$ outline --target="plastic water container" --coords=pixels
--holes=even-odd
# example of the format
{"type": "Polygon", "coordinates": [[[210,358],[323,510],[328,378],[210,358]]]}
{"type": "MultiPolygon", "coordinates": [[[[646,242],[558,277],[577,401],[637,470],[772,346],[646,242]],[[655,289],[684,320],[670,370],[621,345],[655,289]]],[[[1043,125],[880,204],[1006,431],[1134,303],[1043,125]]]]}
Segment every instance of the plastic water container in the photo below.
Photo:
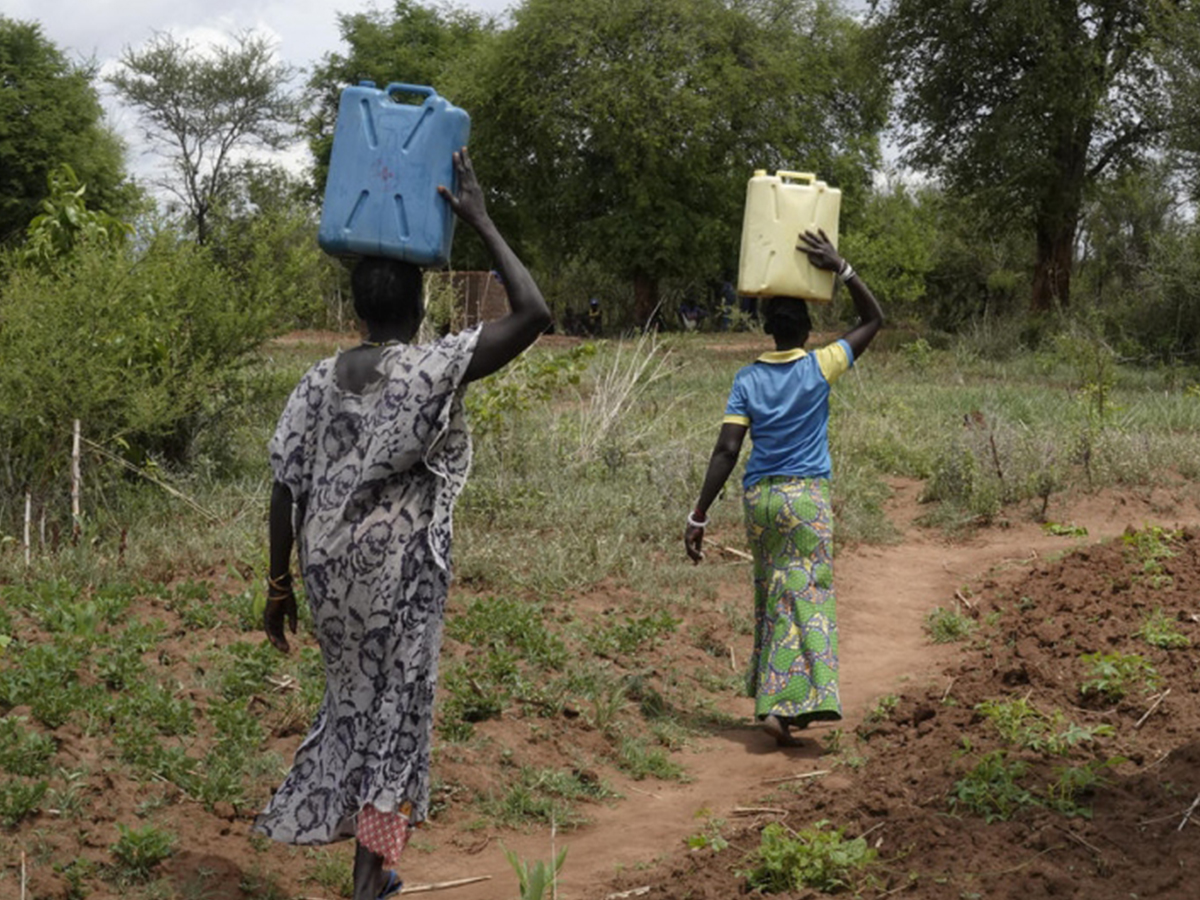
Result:
{"type": "Polygon", "coordinates": [[[466,144],[471,126],[468,114],[438,95],[431,87],[392,83],[382,90],[365,81],[342,90],[318,235],[320,248],[333,255],[372,255],[402,259],[421,266],[443,266],[449,260],[456,216],[437,190],[439,184],[458,190],[451,154],[466,144]],[[395,100],[397,94],[424,95],[420,106],[395,100]]]}
{"type": "Polygon", "coordinates": [[[833,245],[837,246],[841,191],[817,180],[815,174],[781,171],[770,177],[765,170],[756,170],[748,184],[743,222],[738,281],[738,293],[758,297],[787,296],[822,302],[832,301],[835,274],[815,268],[804,253],[796,249],[802,231],[823,229],[833,245]]]}

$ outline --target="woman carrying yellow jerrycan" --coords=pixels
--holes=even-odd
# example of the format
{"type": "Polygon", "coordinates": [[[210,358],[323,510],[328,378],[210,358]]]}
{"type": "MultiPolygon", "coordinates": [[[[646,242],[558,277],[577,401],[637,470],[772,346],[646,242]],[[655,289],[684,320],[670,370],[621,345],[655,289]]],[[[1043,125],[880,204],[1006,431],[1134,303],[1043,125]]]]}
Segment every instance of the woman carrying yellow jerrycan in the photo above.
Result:
{"type": "Polygon", "coordinates": [[[754,700],[756,718],[781,747],[798,745],[791,729],[803,729],[812,721],[842,719],[838,684],[838,646],[832,565],[831,464],[828,443],[829,395],[832,383],[862,355],[883,323],[882,309],[865,283],[838,254],[824,232],[804,232],[797,247],[816,268],[836,273],[851,295],[860,323],[834,342],[810,354],[803,349],[812,327],[805,301],[789,297],[771,297],[764,307],[764,330],[774,338],[775,348],[736,374],[724,418],[694,510],[688,517],[684,543],[690,559],[699,564],[709,508],[735,467],[748,430],[753,444],[743,480],[745,522],[754,560],[755,636],[747,688],[754,700]]]}

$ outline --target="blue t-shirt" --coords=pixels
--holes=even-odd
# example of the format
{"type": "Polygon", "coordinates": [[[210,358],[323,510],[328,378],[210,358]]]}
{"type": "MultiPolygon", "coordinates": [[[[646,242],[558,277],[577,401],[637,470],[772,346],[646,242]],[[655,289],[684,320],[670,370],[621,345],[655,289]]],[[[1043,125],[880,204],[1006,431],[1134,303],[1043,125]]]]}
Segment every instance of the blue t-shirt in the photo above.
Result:
{"type": "Polygon", "coordinates": [[[768,352],[736,374],[723,422],[748,426],[753,445],[742,484],[747,488],[766,476],[831,477],[831,463],[827,436],[830,385],[853,365],[853,352],[846,340],[841,339],[810,354],[802,349],[768,352]]]}

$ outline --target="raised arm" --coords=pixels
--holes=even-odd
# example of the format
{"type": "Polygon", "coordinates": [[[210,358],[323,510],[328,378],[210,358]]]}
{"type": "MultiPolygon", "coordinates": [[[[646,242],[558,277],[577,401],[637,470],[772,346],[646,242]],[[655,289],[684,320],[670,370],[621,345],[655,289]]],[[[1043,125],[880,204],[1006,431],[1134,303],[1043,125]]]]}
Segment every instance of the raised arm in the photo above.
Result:
{"type": "Polygon", "coordinates": [[[860,323],[843,335],[856,359],[864,352],[882,325],[884,318],[880,305],[866,284],[837,253],[822,229],[816,234],[810,231],[801,234],[798,249],[807,254],[811,263],[818,268],[838,273],[849,291],[860,323]]]}
{"type": "Polygon", "coordinates": [[[454,153],[454,162],[459,182],[459,192],[456,197],[446,186],[439,186],[439,191],[457,215],[478,233],[491,256],[507,290],[510,313],[501,319],[483,324],[471,361],[464,376],[466,381],[473,381],[495,372],[532,344],[551,322],[551,315],[539,289],[527,269],[509,246],[488,215],[483,196],[466,148],[454,153]]]}

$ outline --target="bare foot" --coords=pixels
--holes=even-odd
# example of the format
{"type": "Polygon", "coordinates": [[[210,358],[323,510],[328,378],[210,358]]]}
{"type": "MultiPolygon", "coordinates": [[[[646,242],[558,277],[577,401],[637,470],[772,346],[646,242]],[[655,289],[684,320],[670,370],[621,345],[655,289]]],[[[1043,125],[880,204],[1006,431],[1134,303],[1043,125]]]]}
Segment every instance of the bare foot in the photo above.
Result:
{"type": "Polygon", "coordinates": [[[769,715],[762,720],[763,730],[774,739],[779,747],[791,747],[800,746],[803,742],[790,734],[788,726],[781,722],[777,716],[769,715]]]}

